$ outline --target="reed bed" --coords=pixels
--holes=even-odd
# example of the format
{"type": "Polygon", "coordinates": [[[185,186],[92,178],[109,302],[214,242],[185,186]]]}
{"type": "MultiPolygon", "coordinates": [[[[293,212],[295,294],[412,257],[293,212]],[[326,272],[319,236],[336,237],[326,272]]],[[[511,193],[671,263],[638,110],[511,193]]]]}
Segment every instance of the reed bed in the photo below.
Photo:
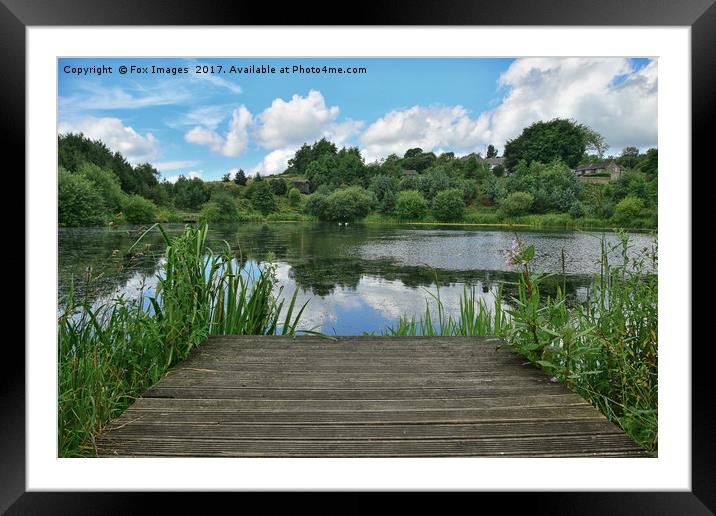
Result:
{"type": "MultiPolygon", "coordinates": [[[[162,234],[166,244],[165,260],[158,275],[154,295],[142,293],[131,300],[118,295],[98,305],[89,294],[79,299],[71,289],[58,318],[59,384],[58,415],[58,447],[60,457],[90,455],[94,448],[94,438],[108,422],[119,415],[141,394],[210,334],[251,335],[274,334],[296,334],[306,304],[296,307],[296,292],[291,298],[284,314],[282,289],[275,290],[276,281],[274,265],[250,268],[241,265],[242,259],[233,255],[228,244],[218,254],[208,248],[206,242],[208,227],[186,228],[183,234],[171,238],[160,225],[154,225],[162,234]]],[[[141,241],[141,236],[129,252],[141,241]]]]}
{"type": "Polygon", "coordinates": [[[436,294],[429,292],[424,314],[418,318],[401,318],[396,324],[385,328],[383,335],[501,336],[507,346],[543,368],[546,372],[587,399],[647,450],[656,452],[658,448],[658,309],[657,246],[655,237],[650,247],[633,251],[628,235],[620,231],[618,243],[610,244],[602,237],[598,273],[594,274],[588,298],[583,302],[568,303],[565,293],[566,275],[562,272],[562,284],[553,296],[543,294],[541,286],[555,274],[541,274],[533,270],[534,246],[526,246],[517,238],[507,254],[508,262],[519,270],[518,295],[504,301],[501,287],[495,296],[493,306],[489,307],[480,299],[476,301],[474,288],[463,292],[458,316],[446,315],[438,288],[436,294]],[[437,306],[430,309],[430,299],[437,306]]]}

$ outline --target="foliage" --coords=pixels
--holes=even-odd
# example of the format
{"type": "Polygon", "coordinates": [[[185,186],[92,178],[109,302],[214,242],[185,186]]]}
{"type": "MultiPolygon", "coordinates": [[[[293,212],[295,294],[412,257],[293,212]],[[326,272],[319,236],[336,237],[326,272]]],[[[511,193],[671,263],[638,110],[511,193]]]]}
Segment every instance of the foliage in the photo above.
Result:
{"type": "Polygon", "coordinates": [[[67,133],[58,136],[58,161],[60,166],[70,171],[78,171],[82,163],[91,163],[103,169],[108,170],[115,174],[119,180],[122,190],[127,193],[148,196],[152,190],[156,189],[158,185],[159,172],[152,166],[148,164],[142,164],[134,167],[118,152],[113,153],[105,144],[98,140],[92,140],[81,134],[67,133]]]}
{"type": "Polygon", "coordinates": [[[188,226],[182,235],[171,239],[160,227],[167,246],[164,263],[158,277],[157,293],[153,297],[143,294],[133,300],[118,297],[95,303],[90,298],[76,299],[72,289],[58,318],[58,340],[59,352],[58,443],[60,457],[85,455],[92,452],[95,435],[111,420],[123,412],[131,402],[162,377],[169,367],[181,360],[210,334],[295,334],[306,304],[298,308],[294,292],[281,320],[284,303],[281,290],[275,291],[275,267],[270,264],[262,268],[239,266],[229,248],[216,255],[206,247],[207,226],[195,229],[188,226]]]}
{"type": "Polygon", "coordinates": [[[657,370],[658,299],[656,270],[657,264],[656,243],[640,251],[634,259],[629,257],[630,242],[627,235],[621,232],[618,244],[610,245],[602,238],[601,268],[586,303],[567,308],[563,287],[559,289],[554,298],[544,297],[540,291],[540,285],[548,276],[531,271],[534,248],[517,240],[509,254],[510,263],[521,269],[518,297],[513,300],[514,309],[509,310],[513,326],[506,335],[511,346],[596,405],[647,450],[654,450],[657,446],[657,370]],[[616,266],[609,261],[615,253],[622,261],[616,266]]]}
{"type": "Polygon", "coordinates": [[[251,201],[254,208],[265,215],[276,210],[277,204],[272,190],[268,181],[253,181],[253,188],[251,196],[251,201]]]}
{"type": "Polygon", "coordinates": [[[287,196],[289,203],[292,207],[296,207],[300,206],[302,197],[300,191],[296,188],[292,187],[288,192],[287,196]]]}
{"type": "Polygon", "coordinates": [[[94,183],[83,175],[71,173],[61,167],[58,176],[58,223],[63,226],[94,226],[104,224],[106,217],[105,213],[106,207],[104,200],[96,188],[94,183]]]}
{"type": "Polygon", "coordinates": [[[629,196],[620,201],[615,208],[613,217],[616,223],[626,223],[640,216],[644,208],[644,204],[643,200],[637,197],[629,196]]]}
{"type": "Polygon", "coordinates": [[[92,183],[95,190],[102,197],[105,207],[109,212],[114,213],[121,211],[126,194],[122,191],[119,180],[111,171],[103,169],[93,163],[83,162],[78,166],[77,173],[87,179],[92,183]]]}
{"type": "Polygon", "coordinates": [[[280,178],[272,179],[269,184],[273,193],[278,196],[283,196],[287,194],[288,188],[288,184],[285,179],[278,177],[280,178]]]}
{"type": "Polygon", "coordinates": [[[558,158],[572,169],[577,166],[589,145],[602,147],[603,143],[597,133],[585,126],[570,120],[556,118],[547,122],[542,121],[536,122],[524,129],[519,137],[507,141],[504,150],[505,165],[508,170],[512,170],[520,160],[524,160],[528,163],[534,162],[549,163],[558,158]]]}
{"type": "Polygon", "coordinates": [[[508,216],[527,214],[533,203],[534,199],[532,195],[526,192],[515,192],[510,194],[500,202],[499,207],[501,212],[508,216]]]}
{"type": "Polygon", "coordinates": [[[437,220],[443,222],[461,220],[463,216],[465,205],[463,198],[463,191],[456,189],[450,189],[439,192],[434,198],[431,204],[431,211],[437,220]]]}
{"type": "Polygon", "coordinates": [[[243,169],[239,169],[236,173],[234,177],[234,183],[240,186],[242,186],[246,185],[247,181],[247,177],[243,169]]]}
{"type": "Polygon", "coordinates": [[[210,193],[208,187],[200,178],[196,177],[189,179],[181,174],[172,188],[172,191],[176,207],[182,209],[197,210],[210,199],[210,193]]]}
{"type": "Polygon", "coordinates": [[[126,221],[131,224],[142,224],[155,222],[157,217],[157,206],[150,200],[138,195],[130,195],[124,202],[122,209],[123,214],[126,221]]]}
{"type": "Polygon", "coordinates": [[[206,203],[201,210],[200,219],[205,222],[234,222],[240,219],[239,213],[236,202],[232,195],[224,190],[218,190],[212,196],[210,202],[206,203]]]}
{"type": "Polygon", "coordinates": [[[415,190],[400,191],[396,198],[394,213],[400,220],[419,220],[427,213],[428,203],[421,193],[415,190]]]}
{"type": "Polygon", "coordinates": [[[375,195],[358,186],[353,186],[344,189],[340,189],[335,191],[326,197],[318,215],[321,220],[332,221],[349,222],[364,218],[370,211],[376,203],[375,195]]]}

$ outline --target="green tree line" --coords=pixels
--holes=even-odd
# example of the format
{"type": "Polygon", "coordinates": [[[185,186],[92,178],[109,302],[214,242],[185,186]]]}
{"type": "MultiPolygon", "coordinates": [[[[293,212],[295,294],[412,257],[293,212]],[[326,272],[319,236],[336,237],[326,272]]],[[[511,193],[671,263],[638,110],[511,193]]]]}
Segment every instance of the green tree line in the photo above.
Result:
{"type": "MultiPolygon", "coordinates": [[[[353,222],[369,216],[375,221],[499,223],[510,222],[615,224],[626,227],[657,227],[658,151],[653,148],[642,154],[636,147],[626,147],[619,156],[602,156],[608,146],[600,134],[572,120],[557,119],[531,124],[517,137],[505,143],[502,163],[495,166],[475,152],[458,158],[452,151],[438,154],[418,148],[407,149],[401,157],[395,153],[380,161],[366,163],[357,147],[339,147],[325,138],[297,149],[285,172],[277,176],[249,176],[241,169],[225,175],[220,182],[180,176],[176,182],[161,181],[158,171],[149,164],[130,165],[121,154],[111,152],[103,143],[75,134],[59,136],[59,224],[73,226],[181,220],[180,214],[190,212],[209,222],[228,222],[244,220],[289,220],[312,219],[336,222],[353,222]],[[580,165],[613,161],[624,170],[618,180],[598,184],[582,182],[571,170],[580,165]],[[298,181],[308,186],[308,195],[298,191],[298,181]]],[[[489,144],[485,157],[497,158],[498,149],[489,144]]]]}

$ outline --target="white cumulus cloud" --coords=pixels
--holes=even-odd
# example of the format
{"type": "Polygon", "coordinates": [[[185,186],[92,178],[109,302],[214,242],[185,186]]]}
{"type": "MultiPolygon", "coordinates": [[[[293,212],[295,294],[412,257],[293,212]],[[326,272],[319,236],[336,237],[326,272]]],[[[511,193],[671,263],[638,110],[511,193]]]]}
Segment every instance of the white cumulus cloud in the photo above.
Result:
{"type": "Polygon", "coordinates": [[[159,155],[159,141],[148,131],[144,136],[130,126],[125,126],[120,118],[110,117],[87,117],[79,119],[61,122],[58,127],[58,132],[62,134],[67,133],[82,133],[88,138],[101,141],[113,151],[121,153],[130,163],[135,164],[154,161],[159,155]]]}
{"type": "Polygon", "coordinates": [[[184,176],[188,179],[201,178],[203,174],[203,170],[198,170],[194,171],[189,171],[188,173],[175,175],[165,178],[167,182],[172,183],[176,183],[180,176],[184,176]]]}
{"type": "Polygon", "coordinates": [[[185,134],[185,142],[207,146],[213,152],[229,157],[236,157],[240,155],[247,149],[249,142],[249,129],[253,122],[253,117],[249,110],[243,105],[233,110],[228,129],[224,136],[212,129],[201,126],[196,126],[185,134]]]}
{"type": "Polygon", "coordinates": [[[502,146],[507,139],[519,136],[523,128],[539,120],[548,120],[556,117],[571,118],[590,127],[600,133],[615,152],[631,145],[639,147],[656,146],[657,139],[657,60],[652,61],[639,70],[635,70],[628,59],[616,58],[526,58],[517,60],[500,76],[500,84],[508,88],[508,93],[501,103],[490,115],[490,128],[489,139],[502,146]]]}
{"type": "Polygon", "coordinates": [[[293,157],[296,149],[294,148],[289,148],[285,149],[278,149],[273,151],[266,155],[262,161],[251,170],[253,174],[259,173],[262,175],[273,175],[282,173],[287,168],[289,159],[293,157]]]}
{"type": "MultiPolygon", "coordinates": [[[[304,97],[294,94],[289,102],[277,97],[270,106],[257,116],[258,125],[254,135],[257,142],[263,147],[269,149],[283,149],[293,146],[299,146],[304,143],[311,143],[325,135],[332,128],[337,129],[334,123],[339,114],[339,106],[327,106],[324,97],[319,91],[310,90],[307,96],[304,97]]],[[[343,135],[348,126],[340,126],[343,135]]]]}
{"type": "Polygon", "coordinates": [[[500,77],[499,84],[507,92],[495,109],[474,115],[462,106],[426,106],[418,105],[405,109],[392,111],[370,124],[360,136],[363,154],[367,161],[386,157],[393,152],[401,156],[408,148],[419,147],[427,151],[453,151],[459,154],[484,150],[487,144],[493,144],[502,150],[507,140],[518,136],[524,128],[537,121],[558,118],[571,118],[594,129],[605,137],[612,153],[618,153],[625,146],[649,147],[657,145],[657,61],[651,61],[645,66],[637,70],[627,58],[525,58],[515,60],[500,77]]]}
{"type": "Polygon", "coordinates": [[[369,161],[385,157],[394,152],[401,156],[409,148],[419,147],[426,151],[432,151],[441,148],[449,148],[459,152],[475,150],[484,140],[487,131],[488,118],[484,115],[472,119],[465,107],[459,106],[414,106],[408,109],[389,112],[369,126],[360,136],[365,158],[369,161]]]}

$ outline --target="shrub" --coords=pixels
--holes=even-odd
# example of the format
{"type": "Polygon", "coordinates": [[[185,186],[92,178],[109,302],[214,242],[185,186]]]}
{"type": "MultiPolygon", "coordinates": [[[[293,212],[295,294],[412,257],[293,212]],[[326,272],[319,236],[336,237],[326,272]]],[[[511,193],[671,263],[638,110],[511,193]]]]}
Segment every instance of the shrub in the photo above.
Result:
{"type": "Polygon", "coordinates": [[[317,192],[309,196],[304,206],[304,211],[308,214],[321,218],[325,202],[327,195],[317,192]]]}
{"type": "Polygon", "coordinates": [[[270,180],[269,184],[272,191],[275,195],[281,196],[286,195],[288,189],[288,185],[285,179],[281,178],[270,180]]]}
{"type": "Polygon", "coordinates": [[[203,206],[201,211],[200,218],[203,222],[234,222],[239,220],[239,214],[236,202],[229,192],[216,191],[212,196],[211,201],[203,206]]]}
{"type": "Polygon", "coordinates": [[[427,200],[423,196],[421,193],[415,190],[406,190],[399,193],[396,198],[395,207],[394,211],[397,217],[402,220],[417,220],[422,218],[426,213],[428,206],[427,200]]]}
{"type": "Polygon", "coordinates": [[[354,221],[365,217],[370,211],[376,203],[374,195],[362,188],[357,186],[351,187],[335,191],[325,198],[319,217],[323,220],[332,221],[354,221]]]}
{"type": "Polygon", "coordinates": [[[86,178],[93,183],[94,189],[103,199],[105,205],[108,210],[114,213],[121,211],[123,202],[126,195],[122,190],[119,179],[112,171],[103,169],[94,164],[85,162],[81,164],[76,173],[86,178]]]}
{"type": "Polygon", "coordinates": [[[575,219],[584,217],[586,214],[586,208],[583,203],[579,201],[575,201],[571,206],[569,210],[569,214],[571,218],[575,219]]]}
{"type": "Polygon", "coordinates": [[[61,226],[92,226],[101,225],[105,222],[106,214],[106,208],[103,198],[95,189],[94,183],[82,175],[71,173],[60,167],[58,179],[58,221],[61,226]]]}
{"type": "Polygon", "coordinates": [[[253,207],[264,215],[276,210],[277,204],[270,186],[268,182],[256,180],[252,184],[253,186],[251,196],[251,200],[253,207]]]}
{"type": "Polygon", "coordinates": [[[151,201],[135,194],[130,196],[125,200],[123,208],[124,217],[127,222],[131,224],[141,224],[155,222],[157,218],[157,206],[151,201]]]}
{"type": "Polygon", "coordinates": [[[301,194],[299,190],[295,188],[291,188],[288,192],[288,199],[289,203],[292,207],[296,207],[300,206],[301,202],[301,194]]]}
{"type": "Polygon", "coordinates": [[[458,189],[450,189],[444,190],[438,193],[433,200],[431,208],[432,212],[436,219],[443,222],[459,220],[463,217],[465,206],[463,199],[463,191],[458,189]]]}
{"type": "Polygon", "coordinates": [[[616,223],[628,223],[639,217],[644,208],[644,204],[643,200],[637,197],[629,196],[621,200],[615,207],[613,218],[616,223]]]}
{"type": "Polygon", "coordinates": [[[534,200],[532,195],[526,192],[514,192],[505,197],[500,203],[500,210],[506,215],[510,216],[521,215],[527,213],[532,205],[534,200]]]}

